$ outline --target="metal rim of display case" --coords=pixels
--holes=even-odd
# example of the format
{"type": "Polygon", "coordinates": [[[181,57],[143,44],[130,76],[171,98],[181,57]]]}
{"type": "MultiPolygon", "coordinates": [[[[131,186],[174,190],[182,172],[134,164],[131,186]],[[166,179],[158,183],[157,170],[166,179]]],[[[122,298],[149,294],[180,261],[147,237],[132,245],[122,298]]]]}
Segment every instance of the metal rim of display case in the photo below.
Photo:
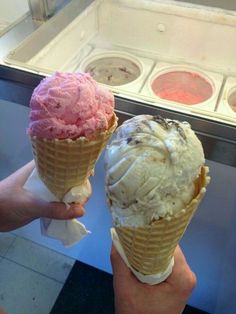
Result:
{"type": "MultiPolygon", "coordinates": [[[[158,106],[157,104],[153,105],[127,98],[126,97],[116,95],[116,112],[119,118],[120,125],[124,121],[133,116],[141,114],[161,115],[166,118],[174,119],[184,121],[188,121],[202,142],[204,148],[206,159],[210,160],[231,166],[236,167],[236,126],[224,124],[223,122],[213,121],[204,117],[195,116],[195,115],[163,108],[158,106]]],[[[19,101],[20,105],[29,106],[29,100],[33,89],[37,86],[44,76],[9,67],[1,65],[0,68],[0,80],[6,84],[9,83],[12,90],[14,86],[23,87],[27,87],[27,94],[24,101],[19,101]]],[[[11,101],[16,101],[16,98],[12,99],[14,93],[14,89],[11,94],[8,89],[8,93],[4,94],[0,93],[0,98],[11,101]]]]}

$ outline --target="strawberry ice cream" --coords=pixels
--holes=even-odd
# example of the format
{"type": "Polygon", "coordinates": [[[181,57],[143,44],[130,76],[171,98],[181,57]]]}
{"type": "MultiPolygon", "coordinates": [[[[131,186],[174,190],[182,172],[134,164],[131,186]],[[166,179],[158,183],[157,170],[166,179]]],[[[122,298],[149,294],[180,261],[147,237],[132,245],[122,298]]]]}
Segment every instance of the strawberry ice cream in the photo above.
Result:
{"type": "Polygon", "coordinates": [[[75,139],[82,136],[92,140],[98,133],[107,130],[109,126],[109,122],[112,118],[114,111],[114,97],[110,91],[104,87],[97,84],[90,74],[84,73],[66,73],[56,72],[55,74],[42,80],[38,87],[34,91],[30,103],[31,110],[30,117],[30,122],[28,130],[28,134],[39,138],[54,139],[75,139]]]}
{"type": "Polygon", "coordinates": [[[152,83],[151,87],[155,95],[163,99],[176,102],[187,105],[192,105],[199,104],[207,100],[212,96],[213,90],[211,85],[205,78],[194,72],[182,71],[172,71],[160,75],[155,78],[152,83]]]}
{"type": "Polygon", "coordinates": [[[105,87],[100,86],[89,74],[83,73],[66,73],[56,72],[55,74],[42,80],[33,92],[30,103],[31,110],[29,127],[27,131],[32,144],[32,149],[38,174],[47,187],[58,199],[63,200],[66,194],[73,188],[79,186],[79,190],[86,185],[86,181],[94,172],[95,165],[102,151],[117,125],[117,118],[114,111],[114,97],[110,91],[105,87]]]}

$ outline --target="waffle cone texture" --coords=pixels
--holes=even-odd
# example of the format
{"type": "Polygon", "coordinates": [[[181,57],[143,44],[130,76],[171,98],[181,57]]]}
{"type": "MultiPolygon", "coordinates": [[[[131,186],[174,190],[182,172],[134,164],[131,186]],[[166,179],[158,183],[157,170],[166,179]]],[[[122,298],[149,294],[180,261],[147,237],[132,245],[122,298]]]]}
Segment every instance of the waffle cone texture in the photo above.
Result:
{"type": "Polygon", "coordinates": [[[173,256],[176,247],[184,233],[203,197],[210,179],[208,176],[208,167],[202,167],[200,176],[198,178],[195,183],[195,194],[193,199],[185,208],[174,215],[159,219],[144,227],[115,227],[119,239],[129,263],[137,271],[145,275],[149,275],[163,273],[169,265],[173,256]]]}
{"type": "Polygon", "coordinates": [[[30,137],[31,141],[33,154],[37,170],[40,177],[50,191],[61,200],[62,200],[65,194],[73,187],[83,184],[85,181],[93,172],[95,164],[113,132],[117,126],[117,119],[115,114],[114,114],[110,123],[109,129],[98,134],[94,140],[90,140],[84,137],[80,137],[74,140],[70,139],[42,139],[35,136],[30,137]]]}

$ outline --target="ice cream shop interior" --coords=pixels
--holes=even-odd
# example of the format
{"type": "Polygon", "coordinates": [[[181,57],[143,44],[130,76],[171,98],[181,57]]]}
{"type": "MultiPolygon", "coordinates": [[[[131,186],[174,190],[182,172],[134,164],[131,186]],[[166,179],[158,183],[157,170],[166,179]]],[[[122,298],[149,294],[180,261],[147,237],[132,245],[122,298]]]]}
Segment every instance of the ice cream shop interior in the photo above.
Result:
{"type": "MultiPolygon", "coordinates": [[[[143,311],[145,299],[140,306],[140,313],[164,314],[186,313],[231,314],[236,313],[236,193],[236,0],[9,0],[0,2],[0,218],[0,306],[0,314],[88,314],[139,313],[135,310],[126,311],[113,284],[115,273],[110,258],[112,244],[126,268],[139,284],[159,287],[168,282],[177,266],[175,251],[179,246],[197,280],[182,309],[177,313],[169,309],[168,301],[171,295],[164,297],[163,304],[149,305],[143,311]],[[4,180],[34,159],[32,168],[21,183],[22,195],[28,193],[45,203],[58,202],[69,208],[79,202],[84,209],[80,217],[60,219],[40,213],[22,224],[8,229],[4,227],[8,220],[1,212],[12,211],[12,198],[17,209],[22,198],[17,199],[15,173],[9,184],[4,180]]],[[[136,288],[127,282],[121,286],[129,292],[136,288]]]]}

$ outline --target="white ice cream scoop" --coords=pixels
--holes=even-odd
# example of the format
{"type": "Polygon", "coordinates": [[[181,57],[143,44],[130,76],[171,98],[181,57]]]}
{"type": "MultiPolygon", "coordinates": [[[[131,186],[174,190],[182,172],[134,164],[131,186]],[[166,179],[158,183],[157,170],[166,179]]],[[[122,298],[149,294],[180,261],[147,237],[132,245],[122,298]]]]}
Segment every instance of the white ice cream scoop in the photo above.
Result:
{"type": "Polygon", "coordinates": [[[201,167],[205,164],[204,155],[201,143],[187,122],[181,122],[173,120],[164,119],[159,116],[143,115],[139,115],[123,123],[117,130],[113,140],[107,148],[105,156],[106,184],[106,191],[113,219],[114,226],[144,226],[157,219],[171,215],[184,208],[190,202],[193,197],[194,191],[194,182],[199,175],[201,167]]]}

